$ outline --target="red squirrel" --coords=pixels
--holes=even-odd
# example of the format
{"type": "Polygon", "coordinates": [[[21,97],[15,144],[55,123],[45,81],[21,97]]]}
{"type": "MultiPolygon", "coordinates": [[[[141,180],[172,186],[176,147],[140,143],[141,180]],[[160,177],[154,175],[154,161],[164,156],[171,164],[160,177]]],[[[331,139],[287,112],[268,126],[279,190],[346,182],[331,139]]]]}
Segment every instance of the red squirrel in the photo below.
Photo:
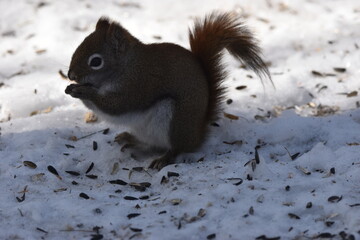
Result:
{"type": "Polygon", "coordinates": [[[132,129],[131,133],[126,132],[120,135],[120,140],[124,140],[130,145],[146,145],[162,151],[163,155],[151,162],[150,168],[160,169],[173,162],[178,154],[196,151],[204,141],[209,131],[209,124],[218,119],[222,110],[222,104],[225,90],[222,84],[226,76],[225,67],[221,61],[224,48],[233,56],[252,70],[261,78],[265,76],[271,80],[270,74],[266,65],[260,56],[261,52],[256,40],[248,29],[232,13],[218,13],[214,12],[201,20],[197,19],[193,29],[189,31],[190,51],[173,43],[162,43],[144,44],[132,35],[118,23],[103,17],[98,20],[95,31],[85,38],[73,54],[68,73],[68,77],[77,83],[68,86],[64,92],[75,98],[79,98],[85,105],[97,114],[114,123],[126,125],[132,129]]]}

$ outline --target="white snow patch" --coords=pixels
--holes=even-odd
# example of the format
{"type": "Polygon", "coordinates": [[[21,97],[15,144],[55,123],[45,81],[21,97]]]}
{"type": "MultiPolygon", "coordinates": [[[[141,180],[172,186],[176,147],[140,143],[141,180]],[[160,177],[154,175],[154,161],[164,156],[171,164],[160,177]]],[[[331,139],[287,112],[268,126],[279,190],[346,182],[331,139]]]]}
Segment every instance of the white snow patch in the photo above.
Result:
{"type": "Polygon", "coordinates": [[[262,235],[284,239],[311,239],[323,233],[333,234],[335,239],[344,239],[338,234],[343,231],[349,239],[360,239],[360,112],[359,108],[360,74],[360,22],[358,1],[283,1],[279,0],[263,1],[180,1],[76,1],[0,1],[0,9],[5,9],[0,16],[0,184],[0,239],[90,239],[102,236],[106,239],[203,239],[216,235],[216,239],[254,239],[262,235]],[[265,60],[269,62],[276,89],[266,82],[264,89],[255,74],[239,67],[239,63],[229,57],[224,59],[229,64],[228,90],[227,98],[232,100],[231,104],[224,103],[226,112],[240,116],[239,120],[221,119],[206,142],[198,152],[178,157],[178,162],[159,171],[130,171],[134,167],[146,167],[153,159],[133,160],[113,142],[115,135],[124,131],[123,126],[114,126],[102,121],[87,125],[82,118],[87,110],[80,101],[65,95],[64,90],[69,83],[58,75],[60,68],[65,74],[72,54],[78,45],[94,28],[99,16],[108,16],[118,21],[143,42],[173,42],[188,48],[188,27],[192,25],[194,17],[202,17],[214,9],[224,11],[234,11],[242,15],[246,23],[260,41],[265,60]],[[137,183],[147,182],[152,184],[142,193],[129,185],[124,186],[108,183],[116,179],[137,183]],[[260,162],[254,169],[247,163],[255,158],[255,147],[259,149],[260,162]],[[50,164],[57,170],[62,180],[48,171],[50,164]],[[30,161],[38,165],[35,169],[25,166],[24,161],[30,161]],[[167,177],[168,172],[177,172],[179,176],[167,177]],[[64,171],[76,171],[80,176],[74,176],[64,171]],[[80,193],[88,194],[89,199],[80,198],[80,193]],[[93,169],[86,173],[91,163],[95,163],[93,169]],[[126,195],[140,199],[125,200],[126,195]],[[105,128],[110,128],[109,134],[102,134],[105,128]],[[315,76],[312,71],[318,72],[324,76],[315,76]],[[76,141],[68,140],[75,136],[80,139],[76,141]],[[99,147],[93,151],[94,141],[99,147]],[[245,89],[235,90],[245,84],[245,89]],[[131,219],[133,213],[141,214],[131,219]],[[97,179],[86,177],[93,174],[97,179]]]}

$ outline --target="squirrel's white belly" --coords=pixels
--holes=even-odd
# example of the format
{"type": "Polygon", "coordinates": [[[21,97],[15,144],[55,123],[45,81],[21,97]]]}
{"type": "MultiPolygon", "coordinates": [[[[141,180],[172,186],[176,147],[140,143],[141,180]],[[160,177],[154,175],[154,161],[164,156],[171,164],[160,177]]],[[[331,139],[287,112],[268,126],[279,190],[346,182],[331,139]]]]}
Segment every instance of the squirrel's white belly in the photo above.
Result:
{"type": "Polygon", "coordinates": [[[169,133],[170,124],[172,119],[173,114],[174,106],[173,100],[169,99],[165,99],[158,102],[151,107],[147,110],[140,112],[135,112],[124,114],[119,116],[115,116],[103,113],[103,112],[95,107],[92,107],[96,114],[97,114],[105,120],[117,125],[123,125],[131,129],[131,133],[137,137],[140,141],[152,146],[167,149],[171,148],[169,133]]]}

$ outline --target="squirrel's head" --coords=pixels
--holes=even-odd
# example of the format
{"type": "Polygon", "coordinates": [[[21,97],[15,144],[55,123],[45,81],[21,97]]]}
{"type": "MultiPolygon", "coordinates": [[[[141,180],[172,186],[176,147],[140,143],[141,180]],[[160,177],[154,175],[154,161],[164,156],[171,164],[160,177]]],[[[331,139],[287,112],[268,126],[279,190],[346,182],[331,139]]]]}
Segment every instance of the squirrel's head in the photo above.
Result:
{"type": "Polygon", "coordinates": [[[68,73],[68,78],[82,84],[90,84],[96,87],[100,87],[110,76],[121,72],[121,66],[124,66],[124,61],[127,61],[127,57],[129,50],[139,41],[135,38],[125,29],[118,23],[110,21],[107,17],[103,17],[98,20],[95,31],[85,38],[83,42],[77,48],[72,57],[68,73]]]}

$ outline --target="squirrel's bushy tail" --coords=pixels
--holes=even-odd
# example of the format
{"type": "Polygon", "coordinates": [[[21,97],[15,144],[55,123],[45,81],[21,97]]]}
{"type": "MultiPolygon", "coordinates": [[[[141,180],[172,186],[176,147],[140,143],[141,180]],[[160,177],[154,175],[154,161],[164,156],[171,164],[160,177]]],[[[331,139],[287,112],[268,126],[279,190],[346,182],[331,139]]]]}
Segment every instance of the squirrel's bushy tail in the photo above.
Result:
{"type": "Polygon", "coordinates": [[[257,44],[256,40],[248,29],[234,16],[230,13],[217,13],[215,12],[205,17],[203,20],[196,20],[193,30],[189,34],[191,50],[200,61],[207,77],[209,84],[209,91],[208,121],[213,121],[218,118],[221,107],[221,103],[225,90],[222,83],[226,76],[226,72],[224,67],[221,62],[223,49],[227,49],[229,53],[255,72],[261,78],[265,76],[271,80],[270,74],[264,62],[260,57],[261,51],[257,44]]]}

